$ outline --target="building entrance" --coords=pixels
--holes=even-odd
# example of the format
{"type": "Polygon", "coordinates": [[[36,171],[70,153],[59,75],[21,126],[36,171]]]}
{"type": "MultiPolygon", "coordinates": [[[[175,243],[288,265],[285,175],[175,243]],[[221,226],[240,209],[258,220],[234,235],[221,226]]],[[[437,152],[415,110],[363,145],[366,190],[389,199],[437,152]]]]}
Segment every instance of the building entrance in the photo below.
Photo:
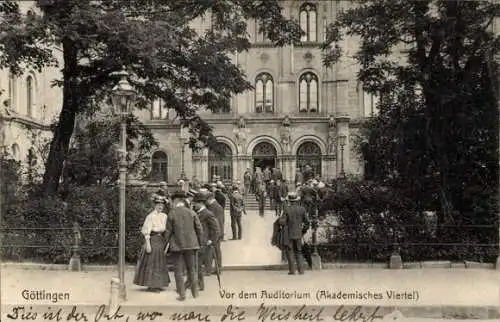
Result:
{"type": "Polygon", "coordinates": [[[253,160],[253,168],[260,167],[262,171],[267,167],[271,169],[277,167],[277,153],[275,147],[271,144],[267,142],[261,142],[255,146],[252,152],[253,160]]]}
{"type": "Polygon", "coordinates": [[[264,170],[267,166],[271,170],[276,167],[276,160],[275,158],[265,157],[254,157],[253,162],[253,166],[254,172],[257,167],[261,168],[261,170],[264,170]]]}

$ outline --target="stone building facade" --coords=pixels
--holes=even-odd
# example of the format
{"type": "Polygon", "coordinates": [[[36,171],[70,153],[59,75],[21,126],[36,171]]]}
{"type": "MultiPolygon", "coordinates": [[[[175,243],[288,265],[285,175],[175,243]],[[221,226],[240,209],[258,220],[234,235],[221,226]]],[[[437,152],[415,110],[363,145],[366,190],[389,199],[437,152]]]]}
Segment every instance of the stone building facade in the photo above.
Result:
{"type": "MultiPolygon", "coordinates": [[[[14,76],[6,69],[0,69],[0,143],[3,151],[25,166],[30,162],[33,167],[39,171],[43,170],[44,162],[43,158],[46,144],[52,138],[51,125],[57,120],[62,103],[62,89],[50,86],[54,80],[61,77],[60,69],[55,67],[43,68],[41,72],[30,70],[26,70],[24,74],[19,76],[14,76]]],[[[20,9],[25,13],[31,10],[38,11],[34,1],[19,1],[20,9]]],[[[55,56],[60,58],[60,52],[54,49],[55,56]]]]}
{"type": "MultiPolygon", "coordinates": [[[[311,165],[317,174],[326,179],[338,177],[343,165],[346,174],[363,174],[363,164],[353,148],[353,142],[359,127],[365,118],[375,113],[374,106],[376,98],[365,94],[356,79],[358,69],[354,61],[348,58],[356,46],[356,39],[343,40],[344,55],[342,61],[331,68],[323,67],[319,45],[324,39],[327,25],[333,21],[336,13],[351,4],[345,1],[283,1],[286,16],[296,19],[306,33],[299,46],[275,47],[259,33],[257,23],[250,20],[248,32],[254,43],[249,51],[233,56],[234,62],[243,68],[255,89],[233,98],[231,106],[216,113],[202,112],[202,117],[212,125],[219,144],[226,153],[222,156],[206,149],[199,153],[194,153],[185,146],[186,140],[171,111],[155,101],[150,112],[142,114],[143,120],[153,131],[160,144],[159,150],[152,155],[152,181],[176,182],[184,172],[185,178],[195,177],[204,183],[217,174],[226,180],[242,179],[245,169],[268,166],[281,168],[287,180],[294,181],[296,169],[306,164],[311,165]],[[338,139],[341,135],[346,137],[345,147],[341,147],[338,139]]],[[[198,22],[198,27],[202,29],[209,25],[210,17],[198,22]]]]}

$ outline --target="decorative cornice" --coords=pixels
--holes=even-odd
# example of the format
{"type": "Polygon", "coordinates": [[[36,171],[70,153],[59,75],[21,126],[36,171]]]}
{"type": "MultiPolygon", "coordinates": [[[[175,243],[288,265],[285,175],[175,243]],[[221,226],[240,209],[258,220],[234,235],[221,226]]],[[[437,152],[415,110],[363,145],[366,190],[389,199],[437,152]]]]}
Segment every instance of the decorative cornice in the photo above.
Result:
{"type": "Polygon", "coordinates": [[[45,131],[50,131],[51,129],[51,125],[49,124],[40,123],[33,119],[25,116],[16,115],[14,116],[7,116],[3,114],[0,114],[0,120],[4,122],[13,123],[17,123],[23,125],[27,127],[45,131]]]}

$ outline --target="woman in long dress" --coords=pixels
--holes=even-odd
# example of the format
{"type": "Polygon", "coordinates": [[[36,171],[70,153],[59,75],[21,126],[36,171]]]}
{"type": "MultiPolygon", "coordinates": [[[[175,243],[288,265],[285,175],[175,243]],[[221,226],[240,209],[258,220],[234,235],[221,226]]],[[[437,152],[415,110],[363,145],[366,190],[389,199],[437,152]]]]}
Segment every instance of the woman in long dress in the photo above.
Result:
{"type": "Polygon", "coordinates": [[[145,244],[140,254],[136,269],[134,280],[134,284],[148,287],[148,291],[158,292],[169,285],[170,279],[168,272],[166,257],[164,251],[166,244],[163,235],[166,228],[167,215],[163,211],[167,199],[162,196],[156,195],[154,200],[155,204],[155,208],[146,218],[142,227],[141,232],[145,239],[145,244]]]}

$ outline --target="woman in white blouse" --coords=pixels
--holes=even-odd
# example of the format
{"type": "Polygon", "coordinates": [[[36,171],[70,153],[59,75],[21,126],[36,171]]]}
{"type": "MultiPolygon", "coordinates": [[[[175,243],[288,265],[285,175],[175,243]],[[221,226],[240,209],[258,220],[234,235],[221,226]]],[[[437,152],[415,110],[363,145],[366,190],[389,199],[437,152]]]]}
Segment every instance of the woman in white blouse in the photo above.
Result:
{"type": "Polygon", "coordinates": [[[169,285],[170,281],[167,266],[167,261],[164,252],[166,244],[163,235],[166,228],[167,215],[163,211],[167,198],[157,195],[154,200],[155,204],[155,208],[146,218],[142,227],[141,232],[145,239],[145,244],[140,254],[136,269],[134,280],[134,284],[148,287],[148,291],[158,292],[169,285]]]}

